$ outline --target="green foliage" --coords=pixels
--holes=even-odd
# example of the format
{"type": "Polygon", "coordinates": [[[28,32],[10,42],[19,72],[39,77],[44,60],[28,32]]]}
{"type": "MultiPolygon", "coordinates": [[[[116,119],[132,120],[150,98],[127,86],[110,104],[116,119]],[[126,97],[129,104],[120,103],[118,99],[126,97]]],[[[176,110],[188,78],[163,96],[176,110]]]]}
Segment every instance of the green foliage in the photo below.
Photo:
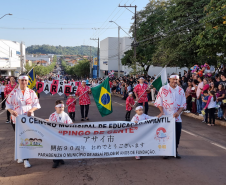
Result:
{"type": "Polygon", "coordinates": [[[204,29],[204,27],[200,26],[198,20],[205,16],[204,8],[211,0],[171,0],[170,3],[171,3],[167,10],[164,23],[165,24],[164,29],[161,40],[159,44],[158,49],[154,56],[154,60],[156,64],[172,66],[186,67],[185,66],[189,67],[195,64],[203,64],[208,61],[207,56],[202,56],[198,55],[198,51],[200,48],[196,43],[196,36],[200,34],[204,29]]]}
{"type": "MultiPolygon", "coordinates": [[[[85,55],[89,56],[90,54],[90,47],[84,46],[77,46],[73,47],[65,46],[59,46],[41,45],[33,45],[26,48],[26,50],[27,54],[48,54],[65,55],[80,55],[84,56],[85,55]]],[[[97,48],[95,47],[91,47],[91,54],[92,56],[96,56],[97,54],[97,48]]]]}
{"type": "MultiPolygon", "coordinates": [[[[53,62],[48,66],[43,66],[41,65],[37,66],[34,68],[36,75],[40,76],[44,76],[52,72],[56,64],[56,63],[53,59],[53,62]]],[[[30,67],[27,63],[25,66],[26,72],[27,73],[35,66],[34,64],[31,66],[30,67]]]]}
{"type": "Polygon", "coordinates": [[[81,77],[86,77],[90,75],[90,62],[87,60],[85,59],[80,61],[79,60],[78,64],[77,64],[73,66],[72,67],[67,65],[65,61],[62,60],[61,63],[62,67],[66,73],[67,74],[76,76],[81,77]]]}
{"type": "MultiPolygon", "coordinates": [[[[158,33],[162,30],[164,25],[163,22],[165,18],[166,8],[168,6],[168,2],[162,1],[158,1],[152,0],[146,5],[145,9],[139,12],[138,11],[137,18],[137,41],[142,40],[146,38],[148,36],[156,35],[158,33]]],[[[130,50],[126,52],[124,57],[122,60],[122,64],[134,68],[133,73],[137,73],[140,72],[146,74],[148,73],[149,67],[153,64],[153,60],[152,59],[158,45],[158,42],[154,42],[153,40],[149,40],[141,43],[139,45],[136,49],[136,62],[135,62],[133,50],[130,50]],[[136,70],[134,69],[137,68],[136,70]]],[[[131,28],[131,32],[133,32],[133,25],[131,28]]]]}
{"type": "Polygon", "coordinates": [[[202,24],[203,22],[205,26],[205,30],[200,33],[196,38],[197,40],[197,44],[198,44],[200,48],[198,51],[200,56],[204,55],[208,56],[212,59],[216,61],[217,60],[221,62],[224,62],[224,58],[226,57],[226,43],[225,45],[226,37],[226,1],[224,0],[211,0],[211,1],[205,8],[206,18],[201,21],[202,24]]]}

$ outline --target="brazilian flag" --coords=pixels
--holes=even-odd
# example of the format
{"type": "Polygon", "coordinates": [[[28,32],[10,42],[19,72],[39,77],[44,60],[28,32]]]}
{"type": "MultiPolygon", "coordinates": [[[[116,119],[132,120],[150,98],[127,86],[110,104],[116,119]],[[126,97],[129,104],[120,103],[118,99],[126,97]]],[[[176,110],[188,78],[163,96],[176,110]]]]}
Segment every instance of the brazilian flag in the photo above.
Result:
{"type": "Polygon", "coordinates": [[[98,109],[102,117],[106,116],[112,113],[113,112],[112,107],[112,102],[110,90],[109,79],[108,77],[103,83],[95,87],[91,88],[92,94],[96,103],[98,109]]]}
{"type": "Polygon", "coordinates": [[[28,77],[29,79],[28,84],[28,88],[31,89],[37,93],[36,82],[36,77],[34,69],[33,69],[29,72],[28,77]]]}

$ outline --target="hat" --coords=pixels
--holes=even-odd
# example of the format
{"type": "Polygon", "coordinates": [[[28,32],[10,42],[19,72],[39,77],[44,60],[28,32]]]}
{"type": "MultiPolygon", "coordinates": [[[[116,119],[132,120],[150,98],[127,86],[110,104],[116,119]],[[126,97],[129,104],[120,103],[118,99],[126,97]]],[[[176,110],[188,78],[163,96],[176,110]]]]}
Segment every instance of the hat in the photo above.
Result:
{"type": "Polygon", "coordinates": [[[136,110],[143,109],[143,106],[140,106],[136,107],[135,111],[136,110]]]}

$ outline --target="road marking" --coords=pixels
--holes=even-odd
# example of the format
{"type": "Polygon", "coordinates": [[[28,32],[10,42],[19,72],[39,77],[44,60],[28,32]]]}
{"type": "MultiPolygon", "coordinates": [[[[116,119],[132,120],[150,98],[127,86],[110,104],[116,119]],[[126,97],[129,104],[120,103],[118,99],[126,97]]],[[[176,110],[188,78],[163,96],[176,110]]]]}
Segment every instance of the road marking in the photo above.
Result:
{"type": "Polygon", "coordinates": [[[204,137],[190,132],[183,129],[181,130],[186,133],[195,137],[197,137],[201,138],[206,141],[213,145],[214,145],[225,150],[226,150],[226,147],[223,146],[217,143],[216,143],[209,139],[204,137]]]}
{"type": "Polygon", "coordinates": [[[6,112],[6,110],[5,110],[1,112],[0,115],[6,112]]]}
{"type": "MultiPolygon", "coordinates": [[[[211,140],[201,136],[193,133],[185,130],[183,128],[182,131],[186,133],[195,137],[197,137],[201,138],[206,141],[212,144],[213,145],[214,145],[225,150],[226,150],[226,147],[223,146],[214,142],[211,140]]],[[[122,106],[126,106],[117,102],[113,102],[116,103],[122,106]]]]}

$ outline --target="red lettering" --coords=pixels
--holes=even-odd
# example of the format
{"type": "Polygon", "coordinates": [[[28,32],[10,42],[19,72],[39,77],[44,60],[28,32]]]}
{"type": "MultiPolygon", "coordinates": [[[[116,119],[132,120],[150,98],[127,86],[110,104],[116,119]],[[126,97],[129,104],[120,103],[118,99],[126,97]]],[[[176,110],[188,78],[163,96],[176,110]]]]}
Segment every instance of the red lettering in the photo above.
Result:
{"type": "Polygon", "coordinates": [[[134,130],[133,132],[134,128],[130,128],[129,131],[129,133],[134,133],[134,130]]]}
{"type": "Polygon", "coordinates": [[[63,131],[63,135],[69,134],[68,133],[68,131],[63,131]]]}
{"type": "Polygon", "coordinates": [[[85,134],[85,135],[89,135],[90,133],[90,131],[86,131],[85,134]]]}
{"type": "Polygon", "coordinates": [[[99,133],[98,132],[98,131],[94,131],[94,135],[99,133]]]}
{"type": "Polygon", "coordinates": [[[100,134],[104,134],[104,131],[100,131],[100,134]]]}
{"type": "Polygon", "coordinates": [[[84,135],[84,132],[83,131],[79,131],[78,134],[80,136],[84,135]]]}
{"type": "Polygon", "coordinates": [[[77,137],[77,131],[75,132],[76,131],[72,131],[72,135],[76,135],[77,137]]]}

